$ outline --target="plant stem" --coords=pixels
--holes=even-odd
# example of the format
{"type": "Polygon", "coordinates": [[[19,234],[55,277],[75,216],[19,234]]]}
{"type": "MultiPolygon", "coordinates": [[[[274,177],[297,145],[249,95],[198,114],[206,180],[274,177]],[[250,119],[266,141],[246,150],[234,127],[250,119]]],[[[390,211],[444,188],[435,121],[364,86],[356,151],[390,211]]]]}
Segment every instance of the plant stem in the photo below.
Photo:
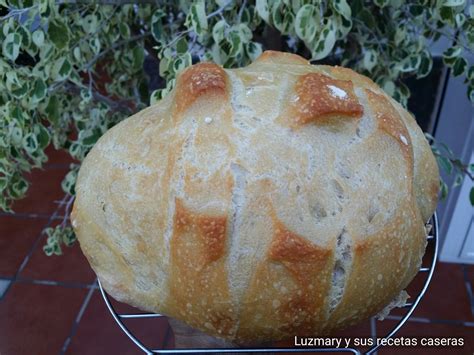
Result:
{"type": "Polygon", "coordinates": [[[67,222],[69,218],[71,208],[73,203],[75,199],[75,196],[73,195],[69,195],[69,197],[67,201],[61,225],[62,228],[65,228],[68,222],[67,222]]]}
{"type": "Polygon", "coordinates": [[[117,48],[122,46],[131,42],[133,42],[151,35],[150,33],[145,33],[137,35],[136,35],[129,38],[125,40],[120,41],[103,51],[99,53],[86,64],[80,71],[88,70],[101,58],[105,55],[117,48]]]}
{"type": "Polygon", "coordinates": [[[466,175],[472,180],[474,181],[474,174],[469,171],[468,165],[462,163],[457,159],[448,158],[455,167],[461,172],[466,175]]]}
{"type": "Polygon", "coordinates": [[[99,33],[102,29],[112,18],[115,14],[118,9],[118,7],[114,7],[114,8],[111,14],[108,18],[101,22],[101,24],[97,29],[96,31],[82,38],[76,43],[70,47],[70,50],[73,50],[82,43],[90,39],[99,33]]]}
{"type": "Polygon", "coordinates": [[[224,12],[222,11],[225,11],[225,8],[232,3],[232,0],[228,0],[225,4],[213,12],[207,15],[207,19],[211,18],[224,12]]]}
{"type": "Polygon", "coordinates": [[[237,22],[238,23],[242,22],[241,21],[241,19],[244,9],[245,9],[247,4],[247,0],[243,0],[241,7],[238,13],[237,22]]]}
{"type": "Polygon", "coordinates": [[[3,21],[9,19],[10,17],[19,16],[23,15],[23,13],[28,12],[33,9],[39,6],[38,4],[37,4],[30,7],[19,9],[11,8],[9,13],[3,17],[0,18],[0,21],[3,21]]]}
{"type": "MultiPolygon", "coordinates": [[[[178,41],[185,35],[191,32],[193,28],[189,28],[187,29],[182,31],[176,34],[176,35],[170,42],[166,44],[163,48],[168,48],[172,45],[178,41]]],[[[206,18],[209,19],[217,15],[221,15],[225,9],[232,1],[228,1],[222,6],[213,12],[209,14],[208,14],[206,18]]]]}

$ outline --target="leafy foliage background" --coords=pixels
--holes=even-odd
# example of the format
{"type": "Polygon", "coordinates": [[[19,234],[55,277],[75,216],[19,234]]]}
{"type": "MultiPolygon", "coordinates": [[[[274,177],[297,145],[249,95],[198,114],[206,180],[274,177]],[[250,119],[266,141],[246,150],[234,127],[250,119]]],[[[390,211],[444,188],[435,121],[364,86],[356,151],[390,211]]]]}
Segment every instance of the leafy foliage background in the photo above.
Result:
{"type": "MultiPolygon", "coordinates": [[[[145,1],[137,5],[115,4],[110,0],[105,4],[92,4],[80,1],[28,0],[0,0],[1,41],[0,72],[0,210],[11,211],[11,202],[24,196],[30,185],[23,175],[32,169],[41,167],[47,160],[44,149],[51,144],[57,149],[67,150],[76,161],[62,183],[62,188],[68,195],[64,216],[69,214],[74,196],[75,179],[81,162],[99,137],[120,120],[164,97],[174,86],[176,74],[194,62],[211,60],[226,67],[244,67],[261,54],[262,50],[272,48],[277,43],[280,50],[295,52],[315,61],[330,57],[339,59],[340,63],[372,78],[390,95],[406,106],[410,93],[402,78],[409,76],[424,77],[430,73],[433,63],[428,45],[443,36],[451,40],[452,46],[443,53],[443,60],[454,76],[464,75],[468,98],[474,103],[474,67],[468,65],[466,54],[474,50],[474,6],[463,0],[426,0],[416,1],[394,0],[355,1],[337,0],[266,0],[246,1],[215,0],[145,1]],[[152,79],[144,71],[144,61],[148,56],[162,79],[162,88],[153,91],[152,79]]],[[[457,159],[446,145],[434,142],[433,150],[441,167],[449,173],[456,174],[455,185],[459,185],[466,174],[472,179],[474,170],[457,159]]],[[[61,244],[71,245],[75,239],[72,229],[66,218],[56,229],[47,229],[48,241],[44,248],[47,254],[61,254],[61,244]]],[[[448,186],[441,181],[442,197],[447,194],[448,186]]],[[[474,191],[470,201],[474,203],[474,191]]]]}

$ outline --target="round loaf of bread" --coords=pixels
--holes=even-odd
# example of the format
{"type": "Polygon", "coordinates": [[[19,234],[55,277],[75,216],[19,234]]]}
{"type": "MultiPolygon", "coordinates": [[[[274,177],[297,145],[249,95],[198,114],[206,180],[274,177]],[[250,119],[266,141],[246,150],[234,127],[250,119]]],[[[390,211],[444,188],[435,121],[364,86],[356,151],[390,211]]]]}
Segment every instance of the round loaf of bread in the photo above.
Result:
{"type": "Polygon", "coordinates": [[[310,64],[298,55],[268,51],[246,68],[228,70],[212,63],[201,63],[188,68],[178,76],[175,88],[165,99],[125,120],[107,132],[97,143],[83,162],[77,182],[72,222],[82,249],[106,291],[115,298],[144,310],[165,314],[211,335],[242,343],[277,340],[300,335],[317,336],[353,324],[379,312],[403,290],[417,273],[426,245],[424,225],[436,208],[440,174],[428,144],[412,116],[368,78],[345,68],[310,64]]]}

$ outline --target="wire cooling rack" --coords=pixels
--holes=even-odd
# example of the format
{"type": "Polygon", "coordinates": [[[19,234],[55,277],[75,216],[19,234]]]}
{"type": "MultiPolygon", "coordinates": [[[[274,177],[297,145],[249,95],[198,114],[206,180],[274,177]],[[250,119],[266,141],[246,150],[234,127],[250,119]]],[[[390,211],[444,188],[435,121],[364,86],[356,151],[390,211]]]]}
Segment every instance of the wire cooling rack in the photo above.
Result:
{"type": "MultiPolygon", "coordinates": [[[[165,354],[176,353],[180,354],[199,353],[262,353],[303,352],[324,352],[362,354],[360,350],[353,348],[257,348],[205,349],[149,349],[130,331],[124,323],[129,319],[152,318],[163,317],[163,315],[151,313],[123,314],[118,314],[111,303],[109,297],[105,292],[99,280],[98,285],[103,298],[112,316],[122,330],[138,348],[147,354],[165,354]]],[[[438,220],[435,212],[430,221],[431,229],[427,236],[427,249],[432,248],[433,252],[429,266],[422,266],[418,272],[426,274],[425,282],[420,292],[416,297],[413,302],[407,303],[404,307],[406,312],[399,322],[384,338],[387,339],[393,337],[396,333],[406,322],[412,314],[424,295],[432,278],[438,253],[438,220]]],[[[378,349],[382,346],[380,341],[363,354],[375,354],[378,349]]]]}

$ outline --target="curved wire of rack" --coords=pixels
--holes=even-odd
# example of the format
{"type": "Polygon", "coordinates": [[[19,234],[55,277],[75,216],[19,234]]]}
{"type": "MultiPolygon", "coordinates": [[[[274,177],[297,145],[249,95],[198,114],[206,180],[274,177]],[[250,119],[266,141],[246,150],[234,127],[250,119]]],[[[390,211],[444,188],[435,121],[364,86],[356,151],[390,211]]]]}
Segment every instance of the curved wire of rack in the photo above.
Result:
{"type": "MultiPolygon", "coordinates": [[[[352,348],[239,348],[225,349],[221,348],[217,349],[149,349],[131,332],[123,322],[123,320],[132,319],[149,318],[164,317],[160,314],[150,313],[126,314],[118,314],[111,303],[109,297],[105,292],[99,280],[98,281],[99,289],[109,311],[116,322],[122,330],[133,342],[140,349],[147,354],[167,354],[178,353],[182,354],[197,353],[270,353],[293,352],[346,352],[354,354],[362,354],[359,350],[352,348]]],[[[426,267],[422,266],[418,272],[427,273],[427,277],[422,289],[413,302],[407,304],[403,307],[408,309],[407,313],[402,317],[397,325],[393,328],[391,332],[384,337],[386,339],[393,337],[396,333],[406,322],[412,314],[424,295],[432,278],[438,253],[438,219],[436,213],[432,217],[429,223],[432,227],[427,236],[428,247],[431,244],[434,249],[433,255],[430,261],[430,265],[426,267]]],[[[367,351],[363,354],[373,354],[383,345],[381,341],[375,344],[367,351]]]]}

